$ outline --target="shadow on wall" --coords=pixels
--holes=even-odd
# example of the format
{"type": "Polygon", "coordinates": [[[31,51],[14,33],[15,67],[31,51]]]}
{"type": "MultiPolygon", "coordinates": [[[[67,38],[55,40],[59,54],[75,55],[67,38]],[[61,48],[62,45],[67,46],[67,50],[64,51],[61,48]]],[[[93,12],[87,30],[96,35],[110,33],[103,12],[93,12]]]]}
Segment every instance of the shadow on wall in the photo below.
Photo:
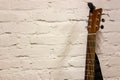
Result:
{"type": "MultiPolygon", "coordinates": [[[[62,80],[60,79],[65,77],[61,77],[65,75],[64,73],[62,74],[61,74],[63,70],[65,73],[65,70],[61,67],[64,66],[65,62],[66,64],[65,60],[69,54],[69,53],[71,49],[72,43],[76,41],[76,40],[79,36],[79,32],[80,34],[78,26],[79,27],[78,25],[77,27],[77,22],[75,22],[72,26],[70,33],[70,34],[66,40],[66,42],[65,40],[66,44],[63,50],[62,51],[61,56],[59,56],[60,58],[61,59],[56,61],[57,71],[54,76],[54,80],[62,80]]],[[[69,79],[65,79],[63,80],[67,80],[69,79]]],[[[70,76],[69,75],[69,77],[70,77],[70,76]]]]}

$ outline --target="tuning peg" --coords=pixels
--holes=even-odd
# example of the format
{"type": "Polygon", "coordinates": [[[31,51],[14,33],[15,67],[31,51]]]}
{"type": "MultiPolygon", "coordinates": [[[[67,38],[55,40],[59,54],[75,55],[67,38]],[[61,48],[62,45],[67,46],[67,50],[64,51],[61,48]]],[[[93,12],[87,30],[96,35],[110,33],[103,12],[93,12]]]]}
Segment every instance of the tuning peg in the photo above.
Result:
{"type": "Polygon", "coordinates": [[[105,22],[105,19],[103,18],[100,20],[103,22],[105,22]]]}
{"type": "Polygon", "coordinates": [[[105,26],[101,25],[101,29],[104,29],[104,27],[105,26]]]}

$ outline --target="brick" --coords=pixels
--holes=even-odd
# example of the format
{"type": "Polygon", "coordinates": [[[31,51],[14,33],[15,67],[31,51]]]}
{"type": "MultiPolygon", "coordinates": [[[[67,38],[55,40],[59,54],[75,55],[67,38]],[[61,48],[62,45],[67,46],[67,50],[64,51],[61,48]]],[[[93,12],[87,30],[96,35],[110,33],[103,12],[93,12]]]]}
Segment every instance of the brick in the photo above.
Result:
{"type": "Polygon", "coordinates": [[[109,58],[109,66],[119,66],[120,65],[118,61],[119,61],[119,57],[117,56],[113,56],[109,58]]]}
{"type": "Polygon", "coordinates": [[[3,31],[1,32],[4,33],[9,33],[7,32],[12,33],[28,34],[44,34],[49,32],[50,30],[50,26],[49,28],[50,24],[47,24],[43,22],[11,22],[9,23],[0,23],[0,26],[3,31]]]}
{"type": "Polygon", "coordinates": [[[115,77],[111,78],[105,78],[105,80],[119,80],[120,78],[118,77],[115,77]]]}
{"type": "Polygon", "coordinates": [[[35,33],[36,29],[36,25],[32,23],[28,22],[27,24],[27,22],[17,23],[12,22],[10,23],[4,23],[6,24],[2,23],[1,26],[3,28],[4,34],[5,32],[18,33],[35,33]],[[30,27],[31,27],[31,28],[30,29],[30,27]]]}
{"type": "Polygon", "coordinates": [[[86,27],[86,22],[84,21],[77,21],[79,22],[73,21],[66,21],[68,22],[64,22],[58,23],[60,22],[56,23],[52,23],[51,25],[51,29],[50,33],[54,34],[55,35],[60,35],[69,36],[74,35],[72,36],[79,34],[80,34],[81,31],[81,33],[84,32],[88,31],[84,28],[86,28],[85,25],[86,27]]]}
{"type": "MultiPolygon", "coordinates": [[[[38,70],[51,69],[55,69],[65,67],[69,67],[68,62],[69,58],[61,58],[63,57],[59,58],[55,58],[53,59],[50,57],[44,57],[40,56],[42,57],[39,56],[39,58],[33,57],[31,57],[31,59],[28,57],[16,57],[15,61],[12,61],[13,63],[9,65],[8,69],[11,69],[9,68],[14,69],[20,70],[18,69],[25,70],[38,70]]],[[[4,66],[1,66],[2,71],[3,70],[6,70],[6,66],[4,69],[4,66]]],[[[5,63],[4,61],[3,64],[5,63]]],[[[10,61],[9,62],[10,64],[10,61]]]]}
{"type": "Polygon", "coordinates": [[[118,27],[120,23],[119,21],[114,21],[116,22],[112,21],[114,22],[110,21],[106,21],[105,23],[101,23],[104,25],[104,29],[100,31],[103,32],[120,32],[120,28],[118,27]]]}
{"type": "Polygon", "coordinates": [[[51,76],[53,80],[62,80],[60,79],[65,80],[76,80],[74,79],[78,80],[77,79],[83,80],[84,78],[84,69],[82,68],[67,68],[63,69],[60,69],[52,71],[51,75],[52,74],[51,76]],[[76,75],[75,76],[75,74],[76,74],[76,75]]]}
{"type": "Polygon", "coordinates": [[[66,37],[62,36],[57,36],[51,35],[47,36],[43,35],[34,35],[36,36],[32,36],[30,39],[30,44],[34,44],[43,45],[47,45],[60,44],[65,44],[66,42],[66,37]]]}
{"type": "Polygon", "coordinates": [[[38,71],[37,69],[38,74],[41,78],[42,79],[47,80],[51,79],[51,70],[46,69],[44,70],[40,70],[38,71]]]}
{"type": "Polygon", "coordinates": [[[116,77],[119,76],[119,66],[113,66],[108,68],[108,67],[103,70],[106,70],[106,72],[105,71],[103,72],[105,77],[116,77]],[[113,72],[115,72],[113,75],[113,72]],[[118,72],[116,73],[116,72],[118,72]],[[110,71],[110,72],[109,71],[110,71]],[[108,73],[109,72],[109,73],[108,73]]]}
{"type": "Polygon", "coordinates": [[[20,71],[22,72],[18,71],[8,71],[10,72],[6,71],[0,72],[0,79],[3,80],[22,80],[20,79],[25,80],[32,80],[36,79],[37,80],[41,80],[41,79],[37,72],[36,71],[32,71],[30,70],[28,71],[20,71]]]}
{"type": "Polygon", "coordinates": [[[45,46],[41,45],[42,46],[38,45],[36,46],[27,46],[20,48],[15,46],[9,47],[1,47],[0,50],[0,56],[1,54],[0,58],[1,60],[8,59],[12,59],[13,57],[19,60],[19,59],[34,58],[38,59],[44,57],[42,58],[46,57],[50,57],[51,55],[51,49],[53,49],[49,46],[45,46]]]}
{"type": "Polygon", "coordinates": [[[86,51],[86,47],[85,49],[86,46],[80,45],[73,45],[67,44],[69,45],[65,44],[67,45],[60,45],[62,46],[58,45],[52,46],[53,52],[52,54],[55,56],[60,57],[65,57],[66,56],[71,57],[80,56],[84,56],[86,51]]]}
{"type": "Polygon", "coordinates": [[[0,38],[0,45],[1,47],[14,46],[18,44],[18,40],[15,34],[4,34],[6,35],[1,35],[0,38]]]}
{"type": "Polygon", "coordinates": [[[17,46],[16,44],[17,48],[21,49],[27,47],[25,46],[30,46],[31,45],[30,42],[30,38],[29,40],[30,35],[17,34],[18,42],[17,46]]]}
{"type": "Polygon", "coordinates": [[[17,49],[16,48],[12,48],[16,46],[12,46],[10,47],[0,47],[0,53],[1,57],[0,55],[0,60],[9,59],[14,58],[11,56],[14,56],[10,54],[18,52],[17,51],[17,49]],[[13,51],[14,51],[14,52],[13,53],[13,51]]]}
{"type": "Polygon", "coordinates": [[[116,47],[118,43],[119,45],[120,41],[118,39],[119,35],[120,36],[119,32],[115,32],[113,33],[105,33],[103,34],[104,38],[104,40],[108,43],[112,44],[116,44],[116,47]],[[117,36],[116,37],[116,35],[117,35],[117,36]]]}
{"type": "Polygon", "coordinates": [[[111,45],[103,44],[103,46],[101,46],[101,51],[103,54],[104,55],[120,55],[116,53],[119,49],[119,46],[114,46],[110,44],[111,45]]]}
{"type": "Polygon", "coordinates": [[[80,34],[74,34],[73,36],[73,33],[70,37],[70,43],[75,44],[86,44],[86,38],[87,40],[86,36],[87,38],[86,31],[83,35],[82,33],[80,34]]]}
{"type": "MultiPolygon", "coordinates": [[[[67,63],[68,57],[67,59],[65,58],[66,59],[61,58],[55,59],[45,58],[41,58],[41,60],[37,60],[36,58],[36,60],[32,60],[31,65],[29,63],[27,66],[26,62],[25,64],[23,60],[23,68],[26,69],[31,69],[35,70],[40,69],[54,69],[64,67],[68,67],[69,65],[67,63]]],[[[28,61],[29,61],[29,60],[28,59],[28,61]]]]}
{"type": "Polygon", "coordinates": [[[16,59],[12,60],[13,59],[2,59],[4,60],[0,60],[0,69],[2,70],[15,69],[20,69],[21,65],[21,61],[16,59]]]}
{"type": "Polygon", "coordinates": [[[114,56],[108,55],[110,56],[106,55],[108,56],[99,56],[101,64],[103,76],[106,78],[118,78],[116,77],[120,74],[118,73],[116,73],[117,70],[119,73],[119,63],[117,62],[119,59],[119,56],[114,56]],[[114,71],[115,73],[113,74],[114,71]],[[109,72],[109,73],[108,74],[108,72],[109,72]],[[116,60],[117,60],[117,61],[116,61],[116,60]]]}
{"type": "Polygon", "coordinates": [[[37,0],[34,1],[30,0],[26,1],[22,0],[18,1],[17,0],[11,1],[5,0],[7,1],[1,0],[0,3],[1,3],[0,6],[1,4],[0,9],[10,10],[8,9],[17,10],[22,10],[20,9],[24,10],[35,9],[47,7],[47,2],[49,1],[40,0],[42,1],[35,1],[37,0]],[[3,4],[4,4],[4,5],[3,6],[3,4]],[[39,5],[40,4],[42,5],[39,5]],[[5,5],[6,5],[6,6],[5,7],[5,5]]]}
{"type": "MultiPolygon", "coordinates": [[[[15,54],[17,53],[12,54],[15,56],[23,55],[27,55],[32,58],[37,58],[38,59],[44,57],[42,58],[47,57],[49,57],[50,56],[51,48],[50,46],[42,45],[34,45],[30,46],[25,46],[25,47],[20,49],[19,51],[19,48],[17,52],[19,53],[15,54]]],[[[16,49],[15,48],[15,50],[16,50],[16,49]]]]}
{"type": "Polygon", "coordinates": [[[115,21],[119,21],[120,19],[118,16],[120,16],[119,12],[120,10],[118,9],[113,10],[109,11],[109,15],[111,20],[115,21]]]}
{"type": "Polygon", "coordinates": [[[24,21],[28,20],[31,21],[30,15],[27,14],[30,14],[25,11],[18,11],[4,10],[0,10],[0,18],[1,16],[0,21],[3,22],[13,22],[13,21],[15,22],[20,21],[24,21]]]}
{"type": "Polygon", "coordinates": [[[79,56],[75,57],[72,57],[69,61],[69,65],[73,66],[74,67],[85,67],[85,56],[79,56]]]}

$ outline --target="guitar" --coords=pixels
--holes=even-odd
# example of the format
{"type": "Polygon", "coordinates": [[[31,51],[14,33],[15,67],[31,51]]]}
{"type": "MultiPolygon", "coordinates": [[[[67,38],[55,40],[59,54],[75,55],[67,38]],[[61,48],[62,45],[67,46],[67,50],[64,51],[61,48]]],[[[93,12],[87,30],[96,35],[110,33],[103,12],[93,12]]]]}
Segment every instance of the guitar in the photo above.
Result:
{"type": "Polygon", "coordinates": [[[101,77],[96,78],[98,77],[96,77],[96,71],[95,73],[96,67],[96,60],[95,62],[96,58],[98,61],[97,55],[95,53],[96,37],[97,30],[98,32],[101,26],[101,29],[105,28],[104,27],[102,24],[100,27],[100,21],[102,20],[102,22],[106,21],[104,19],[101,19],[102,11],[102,8],[96,9],[95,10],[95,6],[91,3],[88,3],[88,7],[90,8],[89,15],[88,24],[87,28],[88,32],[87,39],[87,44],[86,59],[85,74],[85,80],[103,80],[101,71],[100,67],[99,63],[97,67],[98,67],[100,68],[98,68],[100,72],[98,73],[101,73],[97,75],[101,77]]]}

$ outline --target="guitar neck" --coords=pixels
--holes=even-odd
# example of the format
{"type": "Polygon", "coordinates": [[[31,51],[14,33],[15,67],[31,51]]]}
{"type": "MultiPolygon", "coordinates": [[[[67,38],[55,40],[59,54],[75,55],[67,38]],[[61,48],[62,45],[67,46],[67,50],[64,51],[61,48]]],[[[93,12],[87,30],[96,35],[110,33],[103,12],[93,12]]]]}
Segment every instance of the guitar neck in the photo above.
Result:
{"type": "Polygon", "coordinates": [[[86,61],[85,74],[85,80],[94,80],[94,68],[95,64],[94,66],[95,55],[95,51],[96,39],[96,34],[88,34],[87,39],[87,46],[86,57],[86,61]]]}

